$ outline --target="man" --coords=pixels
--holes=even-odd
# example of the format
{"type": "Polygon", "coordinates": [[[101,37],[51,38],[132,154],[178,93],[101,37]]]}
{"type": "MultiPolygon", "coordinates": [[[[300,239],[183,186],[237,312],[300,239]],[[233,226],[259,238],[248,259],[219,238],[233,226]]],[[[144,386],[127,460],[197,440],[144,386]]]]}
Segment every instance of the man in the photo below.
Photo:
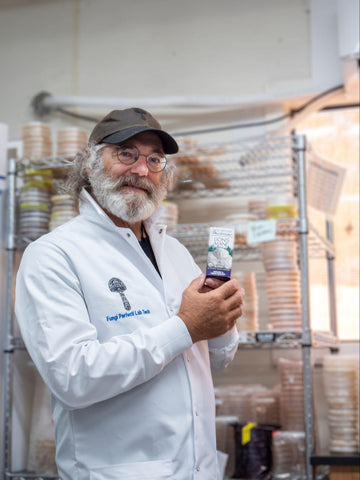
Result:
{"type": "Polygon", "coordinates": [[[238,343],[235,321],[241,315],[244,292],[235,279],[225,283],[204,277],[188,252],[176,239],[166,235],[165,228],[154,223],[152,215],[165,197],[173,170],[164,155],[178,152],[176,142],[147,111],[135,108],[111,112],[96,125],[89,138],[89,147],[75,162],[71,184],[75,194],[80,193],[80,215],[29,245],[24,253],[17,278],[16,297],[16,314],[26,346],[44,380],[52,393],[57,465],[62,480],[164,480],[217,479],[214,400],[211,370],[221,370],[233,359],[238,343]]]}

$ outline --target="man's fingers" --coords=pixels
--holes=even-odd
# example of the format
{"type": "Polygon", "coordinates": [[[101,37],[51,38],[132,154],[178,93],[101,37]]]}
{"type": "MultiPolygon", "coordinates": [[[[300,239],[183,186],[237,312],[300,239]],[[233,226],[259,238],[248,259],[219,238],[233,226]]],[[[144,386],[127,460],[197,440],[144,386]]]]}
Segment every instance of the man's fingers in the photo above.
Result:
{"type": "Polygon", "coordinates": [[[211,289],[215,289],[222,285],[223,285],[224,281],[216,278],[208,277],[205,280],[205,286],[209,287],[211,289]]]}
{"type": "Polygon", "coordinates": [[[204,284],[205,278],[205,274],[201,274],[201,275],[193,280],[190,284],[188,288],[198,291],[201,289],[204,284]]]}
{"type": "Polygon", "coordinates": [[[228,311],[233,315],[233,314],[237,315],[238,319],[243,314],[244,304],[245,290],[241,287],[239,287],[234,294],[225,299],[224,301],[227,306],[228,311]]]}
{"type": "Polygon", "coordinates": [[[226,282],[222,285],[216,290],[217,292],[222,294],[224,299],[226,299],[230,297],[239,290],[239,284],[237,280],[238,279],[231,279],[230,281],[226,282]]]}

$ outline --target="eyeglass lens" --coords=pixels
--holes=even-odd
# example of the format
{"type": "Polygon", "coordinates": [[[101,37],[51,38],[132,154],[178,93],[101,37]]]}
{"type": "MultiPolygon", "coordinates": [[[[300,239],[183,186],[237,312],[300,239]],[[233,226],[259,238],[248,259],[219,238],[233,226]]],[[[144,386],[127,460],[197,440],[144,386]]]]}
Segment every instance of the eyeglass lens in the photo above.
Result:
{"type": "Polygon", "coordinates": [[[146,156],[139,153],[138,149],[133,146],[120,146],[117,151],[118,158],[120,162],[126,165],[130,165],[134,163],[138,160],[140,156],[145,156],[147,165],[150,171],[158,172],[164,169],[166,165],[167,160],[163,155],[156,153],[151,154],[146,156]]]}

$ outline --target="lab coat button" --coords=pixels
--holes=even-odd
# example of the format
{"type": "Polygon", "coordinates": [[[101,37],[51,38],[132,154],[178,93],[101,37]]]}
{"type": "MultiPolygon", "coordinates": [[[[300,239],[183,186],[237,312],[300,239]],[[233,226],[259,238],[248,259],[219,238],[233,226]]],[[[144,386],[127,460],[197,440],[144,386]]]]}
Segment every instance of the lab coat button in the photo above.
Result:
{"type": "Polygon", "coordinates": [[[197,417],[198,415],[198,411],[196,409],[195,414],[197,417]]]}
{"type": "Polygon", "coordinates": [[[131,236],[131,234],[129,233],[127,233],[128,238],[132,237],[131,236]]]}
{"type": "Polygon", "coordinates": [[[188,354],[187,357],[187,361],[190,362],[190,358],[188,354]]]}
{"type": "Polygon", "coordinates": [[[197,465],[196,467],[196,471],[199,472],[200,470],[200,466],[197,465]]]}

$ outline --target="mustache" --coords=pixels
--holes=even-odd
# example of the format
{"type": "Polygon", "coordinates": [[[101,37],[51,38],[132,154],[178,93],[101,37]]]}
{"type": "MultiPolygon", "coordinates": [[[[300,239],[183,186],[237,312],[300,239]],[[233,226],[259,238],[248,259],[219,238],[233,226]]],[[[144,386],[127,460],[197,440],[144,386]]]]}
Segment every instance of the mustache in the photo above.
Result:
{"type": "Polygon", "coordinates": [[[116,179],[114,183],[114,188],[116,189],[120,188],[124,186],[131,186],[138,187],[144,189],[147,193],[151,194],[155,192],[156,188],[155,187],[150,180],[136,176],[137,175],[129,174],[131,175],[124,176],[116,179]]]}

